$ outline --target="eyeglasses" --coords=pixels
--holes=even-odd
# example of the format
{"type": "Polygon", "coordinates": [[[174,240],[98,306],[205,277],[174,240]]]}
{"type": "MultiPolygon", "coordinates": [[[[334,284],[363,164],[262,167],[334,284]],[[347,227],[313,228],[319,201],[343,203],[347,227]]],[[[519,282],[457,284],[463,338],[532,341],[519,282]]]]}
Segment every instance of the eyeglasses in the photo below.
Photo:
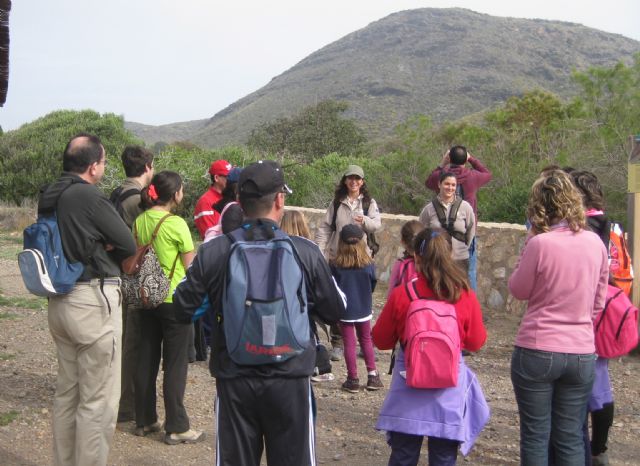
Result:
{"type": "Polygon", "coordinates": [[[357,175],[350,175],[346,177],[348,178],[346,179],[351,180],[359,181],[363,179],[363,178],[357,175]]]}

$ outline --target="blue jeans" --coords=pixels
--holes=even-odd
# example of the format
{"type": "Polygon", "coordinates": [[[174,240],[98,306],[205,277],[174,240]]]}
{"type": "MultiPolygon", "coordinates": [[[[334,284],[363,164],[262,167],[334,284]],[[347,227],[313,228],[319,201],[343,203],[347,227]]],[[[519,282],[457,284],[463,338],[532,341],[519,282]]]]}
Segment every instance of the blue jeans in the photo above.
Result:
{"type": "Polygon", "coordinates": [[[553,447],[556,464],[567,466],[584,466],[585,460],[582,432],[583,423],[586,416],[587,404],[594,380],[596,355],[592,354],[574,354],[550,352],[515,347],[511,363],[511,377],[518,406],[520,421],[520,444],[521,466],[548,466],[549,447],[553,447]]]}
{"type": "MultiPolygon", "coordinates": [[[[392,452],[388,462],[388,466],[413,466],[417,465],[419,461],[421,448],[424,436],[418,435],[408,434],[397,432],[389,432],[388,442],[392,449],[392,452]]],[[[428,464],[431,466],[455,466],[456,464],[459,441],[433,437],[428,437],[428,464]]]]}
{"type": "Polygon", "coordinates": [[[477,237],[474,237],[469,247],[469,256],[468,277],[471,288],[475,291],[477,291],[477,237]]]}

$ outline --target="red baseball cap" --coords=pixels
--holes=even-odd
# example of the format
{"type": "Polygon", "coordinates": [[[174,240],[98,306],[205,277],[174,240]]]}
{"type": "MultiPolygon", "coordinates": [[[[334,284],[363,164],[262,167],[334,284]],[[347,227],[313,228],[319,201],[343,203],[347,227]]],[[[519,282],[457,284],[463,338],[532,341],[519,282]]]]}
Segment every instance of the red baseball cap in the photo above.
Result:
{"type": "Polygon", "coordinates": [[[225,160],[215,160],[211,165],[209,170],[209,174],[214,175],[224,176],[228,176],[229,173],[232,168],[231,164],[225,160]]]}

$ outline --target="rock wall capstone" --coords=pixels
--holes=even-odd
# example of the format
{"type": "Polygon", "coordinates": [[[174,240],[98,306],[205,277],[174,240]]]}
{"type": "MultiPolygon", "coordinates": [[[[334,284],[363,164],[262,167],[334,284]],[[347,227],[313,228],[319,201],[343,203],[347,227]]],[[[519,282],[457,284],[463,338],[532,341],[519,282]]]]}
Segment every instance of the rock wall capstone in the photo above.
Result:
{"type": "MultiPolygon", "coordinates": [[[[520,314],[524,309],[525,303],[514,299],[508,291],[507,282],[510,275],[516,265],[526,234],[526,229],[523,225],[502,223],[488,223],[480,222],[477,229],[478,243],[478,286],[477,295],[484,311],[504,312],[520,314]]],[[[381,214],[382,227],[375,235],[381,247],[375,259],[378,278],[384,282],[388,281],[391,269],[395,260],[402,255],[403,249],[400,243],[400,230],[403,224],[410,220],[417,220],[416,216],[381,214]]],[[[314,235],[318,224],[324,220],[326,210],[290,206],[286,209],[300,210],[304,214],[314,235]]]]}

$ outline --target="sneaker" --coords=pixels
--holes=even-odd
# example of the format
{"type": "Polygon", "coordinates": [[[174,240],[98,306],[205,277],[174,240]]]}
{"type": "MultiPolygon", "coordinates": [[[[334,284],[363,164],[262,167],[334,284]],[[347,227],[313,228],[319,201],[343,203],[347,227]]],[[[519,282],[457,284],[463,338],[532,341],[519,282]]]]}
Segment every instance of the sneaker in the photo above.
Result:
{"type": "Polygon", "coordinates": [[[378,374],[374,375],[368,375],[367,383],[366,388],[367,390],[372,391],[378,390],[384,388],[384,386],[378,374]]]}
{"type": "Polygon", "coordinates": [[[137,426],[134,431],[134,435],[138,436],[143,437],[150,433],[158,432],[162,430],[162,425],[160,422],[156,422],[152,424],[145,426],[137,426]]]}
{"type": "Polygon", "coordinates": [[[348,377],[346,381],[341,386],[343,390],[352,393],[358,393],[360,388],[359,382],[359,378],[350,378],[348,377]]]}
{"type": "Polygon", "coordinates": [[[604,452],[598,455],[592,456],[592,466],[607,466],[609,465],[608,454],[604,452]]]}
{"type": "Polygon", "coordinates": [[[343,359],[343,348],[339,347],[334,347],[330,352],[330,357],[331,361],[339,361],[343,359]]]}
{"type": "Polygon", "coordinates": [[[332,381],[335,379],[334,374],[329,372],[330,373],[321,374],[312,376],[311,379],[312,382],[323,382],[332,381]]]}
{"type": "Polygon", "coordinates": [[[182,433],[168,433],[165,435],[164,442],[169,445],[177,445],[183,443],[190,444],[199,442],[203,440],[205,436],[205,432],[196,431],[191,429],[187,431],[182,433]]]}

